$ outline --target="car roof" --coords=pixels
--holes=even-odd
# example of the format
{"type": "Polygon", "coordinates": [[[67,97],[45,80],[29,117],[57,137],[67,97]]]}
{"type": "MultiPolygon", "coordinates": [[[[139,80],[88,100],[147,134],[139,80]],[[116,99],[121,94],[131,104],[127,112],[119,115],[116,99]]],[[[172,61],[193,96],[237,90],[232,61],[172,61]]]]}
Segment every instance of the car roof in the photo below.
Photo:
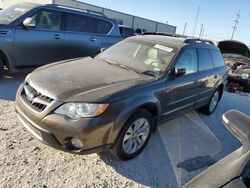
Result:
{"type": "Polygon", "coordinates": [[[165,35],[153,34],[146,35],[148,34],[145,35],[138,35],[133,37],[129,37],[132,39],[141,40],[146,42],[148,42],[146,41],[160,44],[173,47],[174,48],[180,49],[186,46],[193,46],[199,48],[205,48],[219,50],[216,46],[209,41],[205,41],[200,39],[190,38],[178,37],[165,35]]]}

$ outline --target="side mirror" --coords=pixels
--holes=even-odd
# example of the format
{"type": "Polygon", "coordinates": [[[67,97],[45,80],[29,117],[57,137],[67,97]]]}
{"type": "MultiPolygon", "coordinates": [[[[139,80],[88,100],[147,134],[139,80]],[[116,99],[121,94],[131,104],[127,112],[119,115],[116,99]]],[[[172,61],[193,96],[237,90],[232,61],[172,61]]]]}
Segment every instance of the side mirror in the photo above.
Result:
{"type": "Polygon", "coordinates": [[[23,22],[23,26],[26,28],[34,27],[33,28],[36,26],[35,21],[32,17],[30,17],[26,18],[23,22]]]}
{"type": "Polygon", "coordinates": [[[178,77],[182,76],[186,74],[186,69],[184,68],[175,68],[175,76],[178,77]]]}
{"type": "Polygon", "coordinates": [[[249,75],[245,73],[244,72],[241,76],[241,78],[245,80],[249,78],[249,75]]]}

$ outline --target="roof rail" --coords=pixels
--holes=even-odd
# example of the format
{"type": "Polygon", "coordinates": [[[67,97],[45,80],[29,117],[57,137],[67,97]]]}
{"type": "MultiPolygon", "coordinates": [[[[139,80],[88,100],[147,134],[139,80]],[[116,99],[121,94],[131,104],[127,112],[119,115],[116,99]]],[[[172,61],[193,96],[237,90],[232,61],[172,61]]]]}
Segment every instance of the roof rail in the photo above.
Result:
{"type": "Polygon", "coordinates": [[[173,33],[175,34],[169,33],[155,32],[146,32],[141,35],[156,35],[169,36],[173,37],[186,38],[184,39],[188,38],[188,36],[177,34],[173,33]]]}
{"type": "Polygon", "coordinates": [[[191,38],[187,39],[183,42],[188,43],[203,43],[208,44],[215,45],[214,42],[210,41],[211,40],[206,40],[198,38],[191,38]]]}
{"type": "Polygon", "coordinates": [[[84,9],[72,7],[64,5],[56,4],[48,4],[45,6],[54,7],[63,8],[65,9],[72,10],[76,11],[89,13],[101,16],[107,17],[104,13],[100,12],[87,9],[84,9]]]}

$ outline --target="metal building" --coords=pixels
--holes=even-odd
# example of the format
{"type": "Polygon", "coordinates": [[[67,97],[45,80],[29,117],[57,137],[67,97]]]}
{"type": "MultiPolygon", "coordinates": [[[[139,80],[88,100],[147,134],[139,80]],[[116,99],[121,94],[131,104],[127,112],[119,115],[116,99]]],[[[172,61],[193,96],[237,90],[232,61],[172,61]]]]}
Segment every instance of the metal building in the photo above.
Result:
{"type": "Polygon", "coordinates": [[[21,2],[34,2],[44,4],[53,4],[51,3],[67,6],[73,7],[75,8],[86,9],[103,13],[107,16],[117,20],[121,23],[120,24],[132,27],[136,29],[138,28],[140,29],[144,29],[148,32],[157,32],[170,33],[172,34],[176,32],[176,27],[174,26],[147,19],[132,15],[113,10],[81,2],[74,0],[35,0],[37,1],[31,0],[3,0],[3,8],[5,8],[13,4],[21,2]]]}

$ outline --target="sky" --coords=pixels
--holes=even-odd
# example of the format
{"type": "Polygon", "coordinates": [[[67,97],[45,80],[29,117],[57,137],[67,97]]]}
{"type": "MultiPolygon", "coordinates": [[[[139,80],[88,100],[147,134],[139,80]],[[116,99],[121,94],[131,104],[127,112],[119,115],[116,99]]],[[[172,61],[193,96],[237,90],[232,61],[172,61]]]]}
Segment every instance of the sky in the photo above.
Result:
{"type": "Polygon", "coordinates": [[[196,29],[196,33],[198,36],[202,25],[200,24],[204,24],[205,31],[203,36],[215,40],[221,40],[230,39],[232,32],[235,18],[240,9],[240,17],[239,24],[234,36],[234,40],[238,40],[246,43],[250,46],[250,10],[249,12],[250,4],[250,0],[173,0],[152,0],[154,1],[130,0],[121,1],[113,0],[84,0],[84,2],[100,6],[127,13],[146,18],[165,23],[167,22],[172,25],[177,26],[177,33],[182,34],[185,22],[187,22],[186,35],[192,35],[194,28],[196,16],[198,11],[198,7],[200,6],[200,13],[196,29]]]}
{"type": "MultiPolygon", "coordinates": [[[[204,29],[205,29],[203,37],[207,36],[208,39],[221,40],[230,39],[232,33],[234,22],[236,15],[240,10],[240,17],[239,24],[234,36],[234,40],[238,40],[246,43],[250,46],[250,21],[249,23],[250,15],[250,0],[174,0],[153,0],[155,1],[129,0],[122,1],[114,0],[78,0],[84,2],[119,11],[165,23],[167,22],[172,25],[177,26],[177,33],[182,34],[185,23],[187,23],[186,32],[187,35],[192,35],[194,30],[195,21],[199,5],[200,7],[200,13],[197,24],[196,31],[196,35],[198,36],[201,28],[201,24],[204,24],[204,29]]],[[[2,5],[2,0],[0,0],[0,8],[2,5]]]]}

